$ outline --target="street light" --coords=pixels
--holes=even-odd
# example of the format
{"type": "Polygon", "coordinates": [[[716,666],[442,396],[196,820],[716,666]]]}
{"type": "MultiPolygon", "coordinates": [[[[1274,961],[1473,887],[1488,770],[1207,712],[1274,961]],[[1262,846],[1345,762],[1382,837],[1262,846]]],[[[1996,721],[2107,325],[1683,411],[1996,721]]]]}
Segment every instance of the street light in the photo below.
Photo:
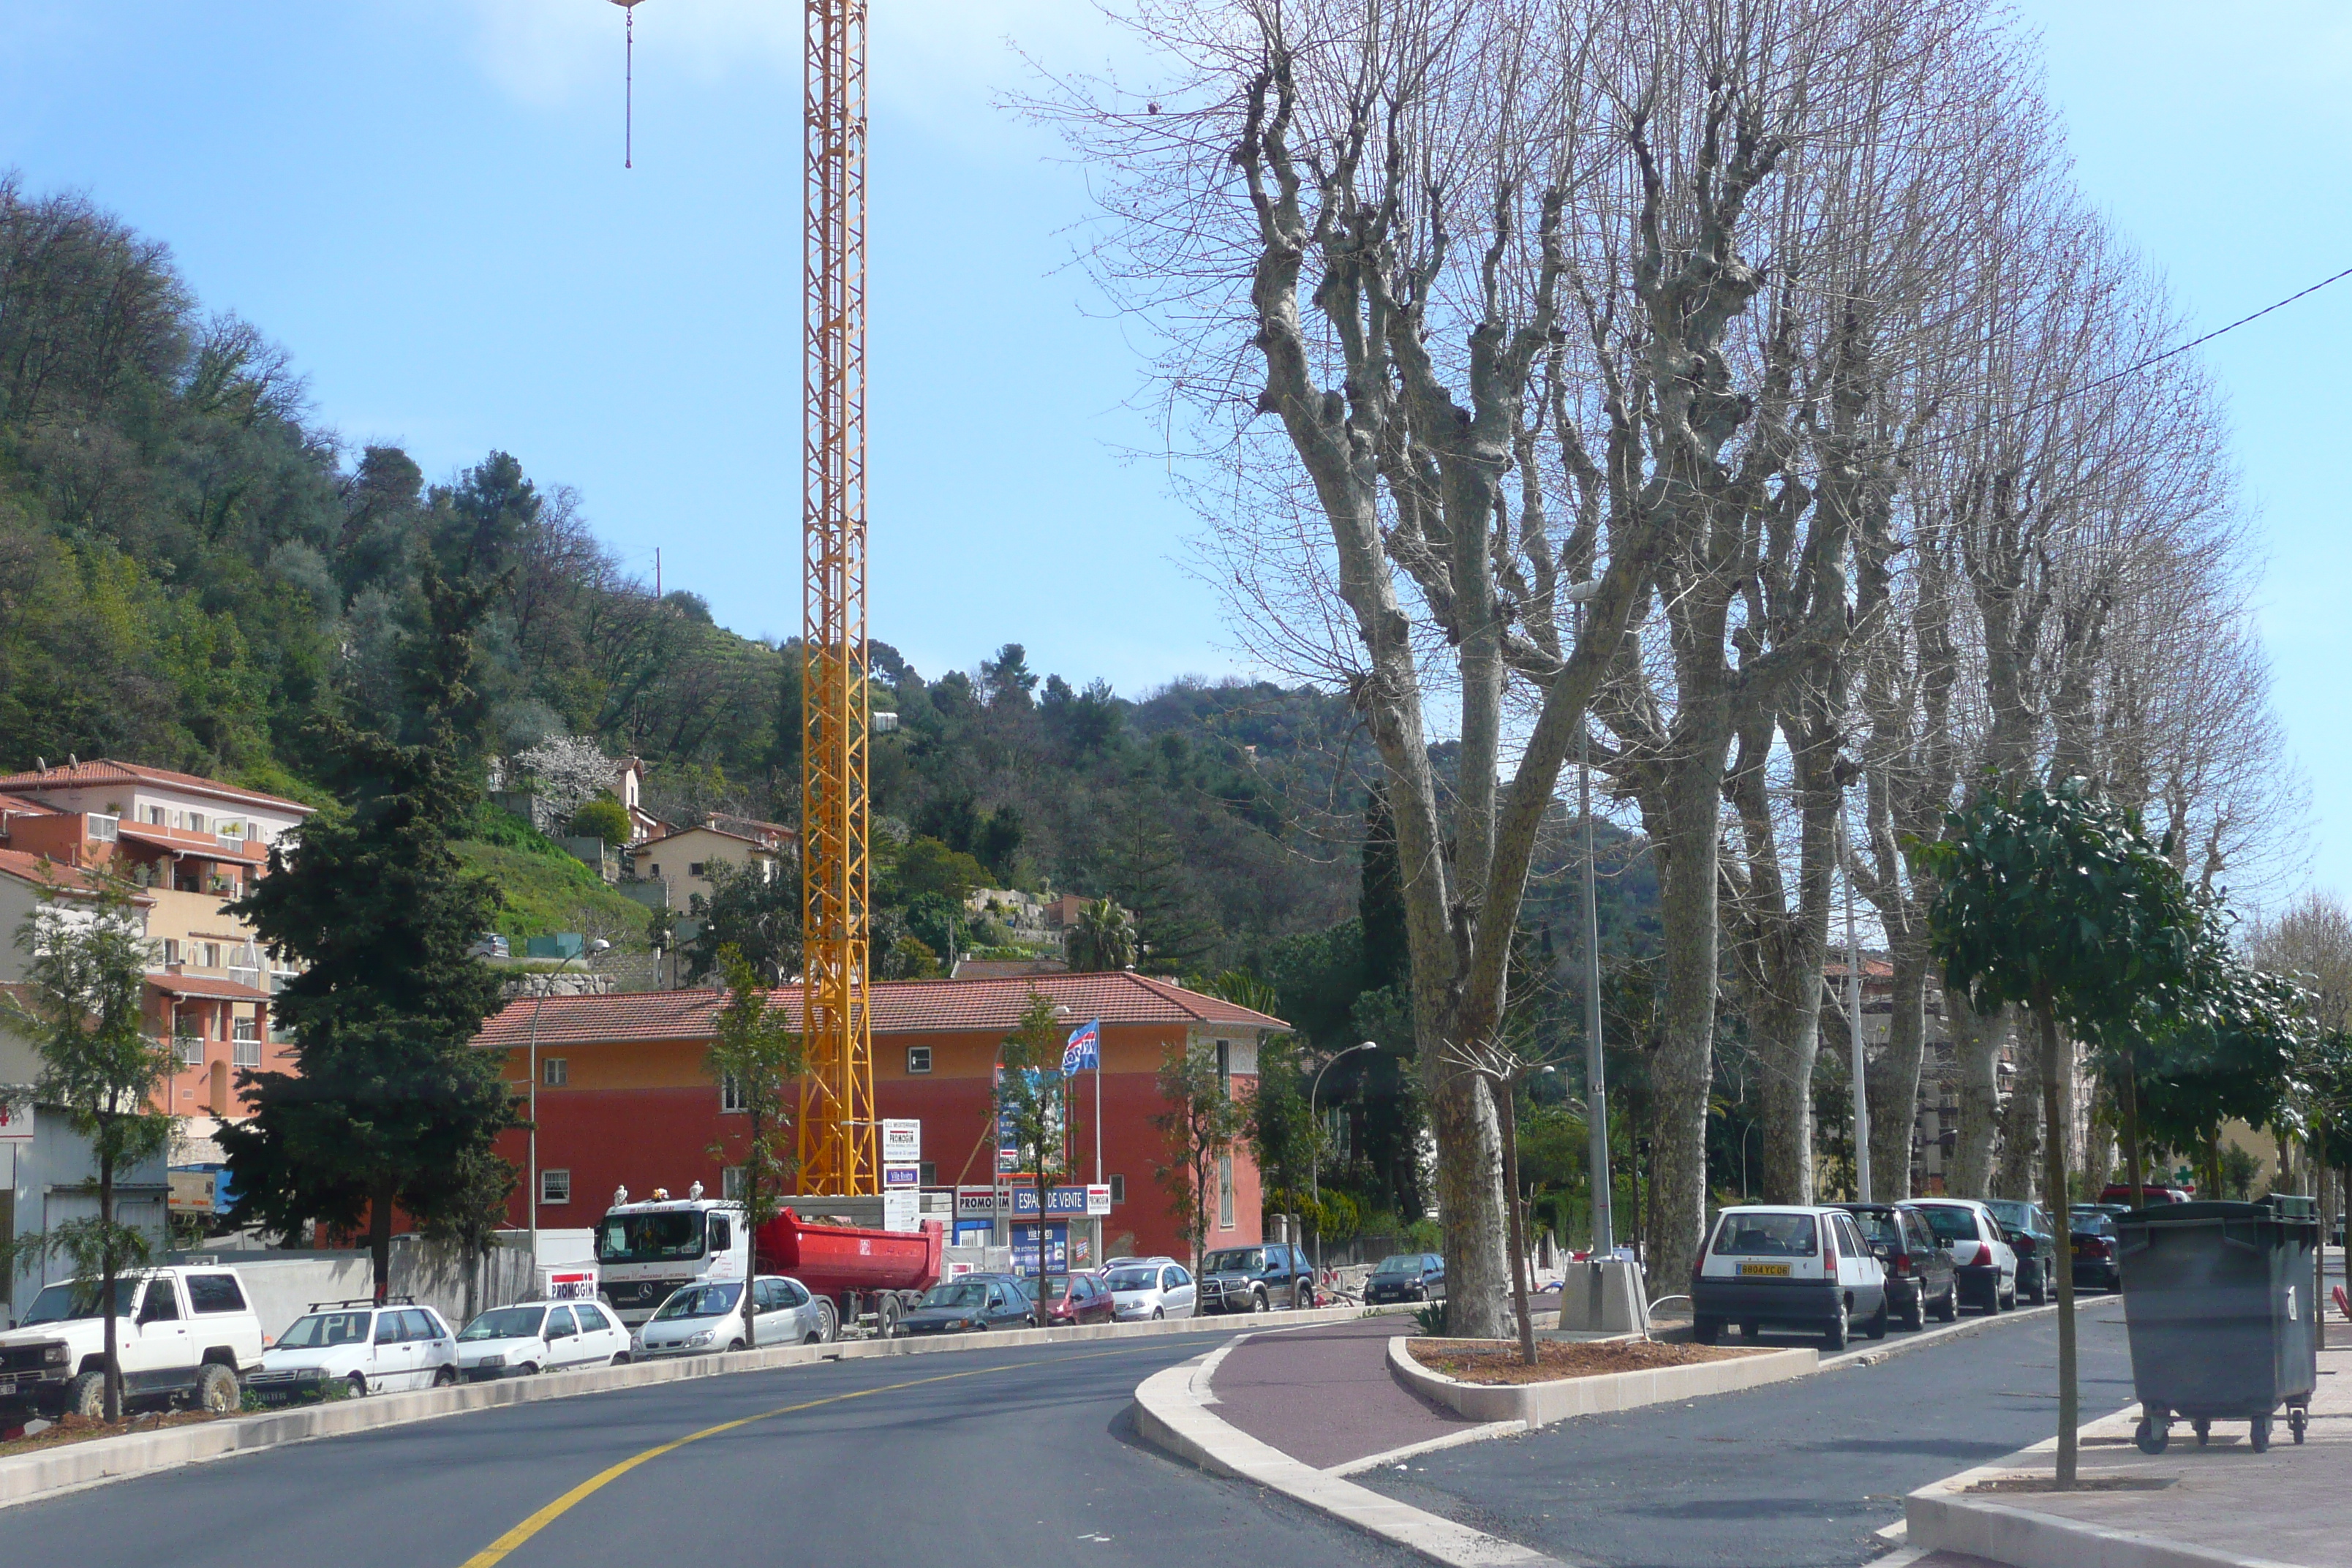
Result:
{"type": "Polygon", "coordinates": [[[539,1261],[537,1249],[539,1227],[538,1214],[541,1199],[537,1157],[538,1118],[536,1110],[537,1091],[541,1078],[537,1050],[537,1035],[540,1014],[554,976],[560,975],[573,959],[588,959],[609,949],[610,942],[600,938],[590,942],[583,952],[562,959],[535,996],[529,1039],[529,1064],[530,1080],[529,1107],[530,1121],[528,1163],[530,1170],[527,1197],[531,1263],[535,1279],[539,1261]]]}
{"type": "Polygon", "coordinates": [[[1870,1147],[1870,1121],[1866,1090],[1866,1058],[1861,1015],[1862,984],[1854,897],[1854,854],[1847,826],[1845,792],[1840,788],[1837,824],[1837,842],[1844,887],[1844,909],[1847,945],[1845,999],[1850,1032],[1855,1188],[1856,1200],[1865,1203],[1874,1201],[1870,1147]]]}
{"type": "MultiPolygon", "coordinates": [[[[1310,1180],[1311,1198],[1317,1212],[1317,1233],[1316,1259],[1317,1289],[1320,1289],[1323,1276],[1322,1227],[1319,1205],[1319,1149],[1314,1149],[1310,1158],[1310,1180]]],[[[1376,1048],[1376,1042],[1367,1040],[1344,1049],[1331,1057],[1318,1071],[1310,1086],[1309,1117],[1311,1129],[1318,1129],[1315,1106],[1321,1078],[1339,1059],[1360,1051],[1376,1048]]]]}
{"type": "MultiPolygon", "coordinates": [[[[1612,1185],[1610,1164],[1601,998],[1601,968],[1598,949],[1596,875],[1590,783],[1590,717],[1579,728],[1579,794],[1583,861],[1582,897],[1586,954],[1587,1110],[1590,1178],[1592,1190],[1592,1232],[1591,1256],[1597,1260],[1614,1253],[1612,1185]]],[[[1580,645],[1585,605],[1600,586],[1598,578],[1570,585],[1564,595],[1576,610],[1573,636],[1580,645]]]]}

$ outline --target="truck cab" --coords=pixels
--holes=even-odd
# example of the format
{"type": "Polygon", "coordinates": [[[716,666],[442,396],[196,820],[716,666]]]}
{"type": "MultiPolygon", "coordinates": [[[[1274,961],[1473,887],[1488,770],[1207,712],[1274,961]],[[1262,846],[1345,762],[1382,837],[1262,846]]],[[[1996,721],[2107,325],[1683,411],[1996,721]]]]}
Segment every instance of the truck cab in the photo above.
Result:
{"type": "Polygon", "coordinates": [[[645,1323],[674,1290],[689,1284],[740,1281],[750,1276],[751,1237],[740,1203],[700,1197],[698,1193],[684,1199],[670,1199],[661,1188],[646,1202],[625,1201],[625,1188],[598,1224],[595,1236],[597,1270],[603,1291],[623,1321],[633,1328],[645,1323]]]}

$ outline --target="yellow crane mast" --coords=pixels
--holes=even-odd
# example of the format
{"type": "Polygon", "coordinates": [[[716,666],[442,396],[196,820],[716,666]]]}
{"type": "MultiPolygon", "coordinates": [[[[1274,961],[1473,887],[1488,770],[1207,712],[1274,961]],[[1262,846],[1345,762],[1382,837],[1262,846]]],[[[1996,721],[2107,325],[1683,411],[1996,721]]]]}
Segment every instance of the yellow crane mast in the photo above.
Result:
{"type": "Polygon", "coordinates": [[[803,726],[802,818],[804,1052],[798,1124],[799,1188],[811,1195],[870,1195],[879,1193],[868,1006],[868,704],[865,411],[866,156],[866,0],[806,0],[804,122],[803,726]]]}

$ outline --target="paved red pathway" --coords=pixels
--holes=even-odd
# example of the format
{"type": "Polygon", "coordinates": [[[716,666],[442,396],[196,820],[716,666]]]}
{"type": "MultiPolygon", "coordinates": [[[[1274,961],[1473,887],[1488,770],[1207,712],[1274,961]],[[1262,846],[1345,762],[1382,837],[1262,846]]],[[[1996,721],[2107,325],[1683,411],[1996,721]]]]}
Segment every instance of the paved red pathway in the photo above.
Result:
{"type": "Polygon", "coordinates": [[[1263,1332],[1233,1349],[1213,1376],[1219,1418],[1319,1469],[1469,1429],[1478,1424],[1422,1401],[1397,1384],[1385,1363],[1388,1339],[1412,1331],[1411,1319],[1389,1316],[1280,1332],[1263,1332]]]}

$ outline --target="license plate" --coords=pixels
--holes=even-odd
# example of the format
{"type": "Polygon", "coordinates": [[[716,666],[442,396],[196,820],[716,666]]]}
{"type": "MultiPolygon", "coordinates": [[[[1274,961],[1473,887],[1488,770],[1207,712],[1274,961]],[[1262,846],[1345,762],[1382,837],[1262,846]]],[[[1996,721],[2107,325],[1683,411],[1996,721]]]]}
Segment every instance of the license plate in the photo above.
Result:
{"type": "Polygon", "coordinates": [[[1788,1278],[1790,1273],[1790,1265],[1784,1263],[1741,1263],[1738,1271],[1741,1277],[1788,1278]]]}
{"type": "Polygon", "coordinates": [[[16,1392],[17,1386],[16,1381],[0,1381],[0,1396],[13,1395],[16,1392]]]}

